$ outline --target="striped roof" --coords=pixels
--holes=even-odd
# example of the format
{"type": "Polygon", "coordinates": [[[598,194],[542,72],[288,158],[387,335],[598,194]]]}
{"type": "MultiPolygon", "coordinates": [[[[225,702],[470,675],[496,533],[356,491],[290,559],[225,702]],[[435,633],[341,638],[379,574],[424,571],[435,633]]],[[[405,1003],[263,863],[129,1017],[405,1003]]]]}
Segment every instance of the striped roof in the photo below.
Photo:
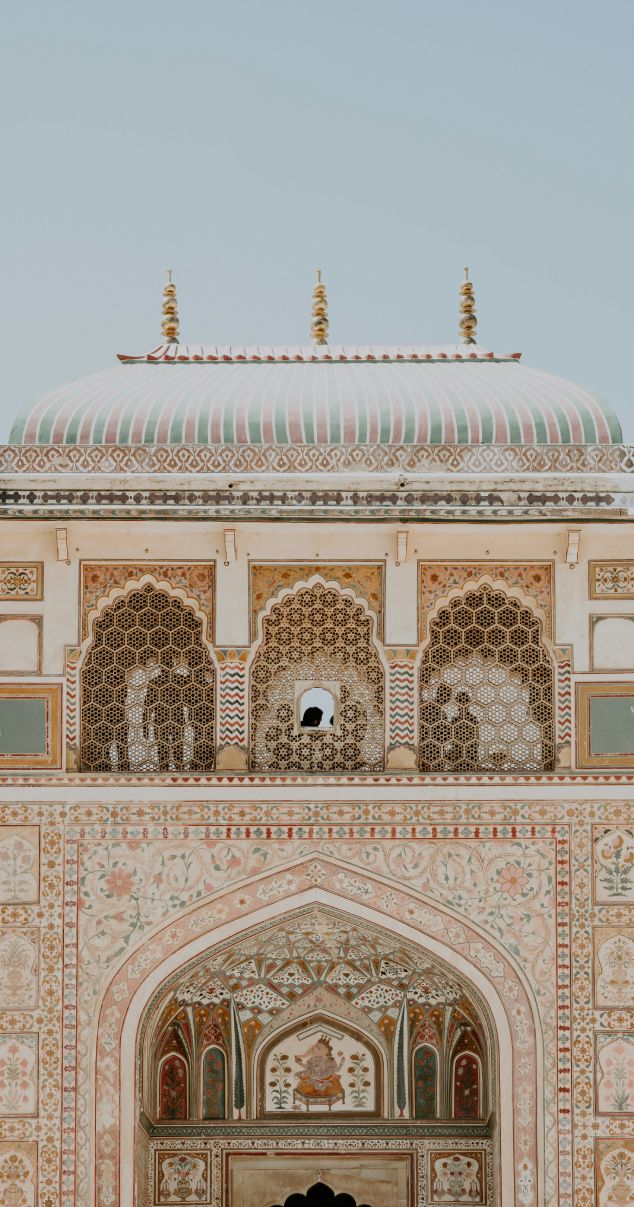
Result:
{"type": "Polygon", "coordinates": [[[11,444],[121,445],[174,444],[276,445],[399,444],[608,444],[621,442],[620,424],[608,406],[578,385],[519,364],[519,354],[497,355],[475,345],[384,348],[321,346],[286,348],[198,346],[163,345],[143,357],[120,356],[120,365],[56,389],[15,419],[10,437],[11,444]]]}

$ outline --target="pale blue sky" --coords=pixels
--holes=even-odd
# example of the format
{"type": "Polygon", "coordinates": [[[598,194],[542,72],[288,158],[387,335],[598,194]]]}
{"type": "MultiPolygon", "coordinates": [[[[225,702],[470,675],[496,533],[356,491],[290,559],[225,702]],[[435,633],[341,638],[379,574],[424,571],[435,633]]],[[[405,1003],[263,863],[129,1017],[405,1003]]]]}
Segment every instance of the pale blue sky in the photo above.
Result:
{"type": "Polygon", "coordinates": [[[629,349],[634,319],[633,207],[634,9],[631,0],[433,0],[186,0],[22,1],[4,7],[1,50],[3,205],[0,439],[18,408],[62,383],[112,365],[116,351],[142,353],[159,341],[161,292],[166,265],[175,269],[183,341],[251,343],[306,343],[314,268],[322,267],[329,294],[333,342],[452,342],[457,330],[457,291],[463,264],[470,264],[477,291],[480,343],[499,351],[523,351],[524,362],[578,380],[610,401],[634,443],[634,406],[629,349]]]}

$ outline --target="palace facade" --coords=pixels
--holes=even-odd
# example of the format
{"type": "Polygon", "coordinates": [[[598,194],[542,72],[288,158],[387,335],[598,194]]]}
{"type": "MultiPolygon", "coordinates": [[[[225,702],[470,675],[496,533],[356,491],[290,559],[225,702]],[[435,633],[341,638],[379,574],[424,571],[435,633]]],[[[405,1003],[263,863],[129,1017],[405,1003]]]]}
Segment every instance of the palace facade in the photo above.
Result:
{"type": "Polygon", "coordinates": [[[461,286],[461,342],[445,346],[349,347],[329,343],[325,287],[316,285],[311,343],[305,347],[226,347],[180,343],[175,286],[165,288],[163,342],[146,356],[121,355],[115,367],[62,387],[19,415],[0,459],[0,1201],[8,1207],[302,1207],[436,1207],[597,1207],[634,1203],[634,459],[609,408],[581,387],[479,346],[472,283],[461,286]]]}

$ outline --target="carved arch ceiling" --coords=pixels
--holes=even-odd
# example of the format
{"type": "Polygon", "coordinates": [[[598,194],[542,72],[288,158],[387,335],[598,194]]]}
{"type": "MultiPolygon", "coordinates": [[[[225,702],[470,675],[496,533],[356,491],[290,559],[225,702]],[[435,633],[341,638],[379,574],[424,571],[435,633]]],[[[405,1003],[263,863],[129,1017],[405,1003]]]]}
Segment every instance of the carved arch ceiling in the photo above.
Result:
{"type": "MultiPolygon", "coordinates": [[[[328,1018],[350,1033],[364,1033],[387,1069],[394,1062],[395,1043],[406,1011],[410,1047],[424,1041],[440,1047],[450,1031],[457,1046],[461,1035],[469,1038],[468,1046],[482,1053],[489,1066],[488,1086],[496,1084],[494,1029],[480,994],[437,957],[422,947],[329,907],[313,905],[204,952],[163,984],[147,1007],[142,1029],[145,1101],[151,1098],[157,1063],[166,1050],[166,1038],[178,1030],[197,1052],[210,1042],[219,1043],[228,1055],[235,1048],[235,1024],[237,1018],[244,1045],[245,1066],[254,1069],[278,1032],[287,1032],[301,1022],[328,1018]]],[[[257,1113],[254,1084],[253,1099],[247,1113],[257,1113]]],[[[394,1110],[387,1094],[384,1109],[390,1114],[394,1110]]],[[[167,1044],[170,1050],[176,1050],[173,1038],[167,1044]]]]}

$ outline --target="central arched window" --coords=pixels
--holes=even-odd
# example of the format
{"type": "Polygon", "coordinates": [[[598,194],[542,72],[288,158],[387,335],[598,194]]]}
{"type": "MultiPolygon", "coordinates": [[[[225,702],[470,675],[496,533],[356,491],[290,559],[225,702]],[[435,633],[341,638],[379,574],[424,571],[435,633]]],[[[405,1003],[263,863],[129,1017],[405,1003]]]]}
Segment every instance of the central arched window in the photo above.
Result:
{"type": "Polygon", "coordinates": [[[251,723],[251,767],[260,770],[320,772],[346,772],[360,770],[382,770],[384,763],[384,670],[373,636],[373,619],[362,605],[336,588],[319,583],[283,597],[263,620],[263,638],[251,667],[250,703],[251,723]]]}
{"type": "Polygon", "coordinates": [[[542,624],[530,608],[487,583],[449,601],[429,623],[430,638],[422,658],[420,676],[420,768],[430,772],[517,772],[553,770],[555,757],[554,724],[554,669],[542,639],[542,624]]]}
{"type": "Polygon", "coordinates": [[[87,651],[81,674],[81,770],[132,772],[211,770],[214,765],[214,667],[202,634],[203,622],[184,602],[149,583],[123,595],[102,610],[93,622],[92,641],[87,651]]]}

